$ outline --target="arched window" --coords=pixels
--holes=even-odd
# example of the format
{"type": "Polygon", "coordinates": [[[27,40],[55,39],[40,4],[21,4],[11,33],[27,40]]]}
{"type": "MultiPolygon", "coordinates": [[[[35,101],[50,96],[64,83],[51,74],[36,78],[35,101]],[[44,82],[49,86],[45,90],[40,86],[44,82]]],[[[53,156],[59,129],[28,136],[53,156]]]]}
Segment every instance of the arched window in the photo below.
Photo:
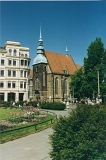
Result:
{"type": "Polygon", "coordinates": [[[36,78],[35,83],[35,89],[38,90],[39,90],[40,86],[39,85],[39,80],[40,79],[36,78]]]}
{"type": "Polygon", "coordinates": [[[38,66],[36,66],[36,72],[38,72],[38,66]]]}
{"type": "Polygon", "coordinates": [[[13,54],[15,57],[17,52],[15,48],[13,54]]]}
{"type": "Polygon", "coordinates": [[[9,55],[12,55],[12,51],[13,50],[9,49],[9,55]]]}
{"type": "Polygon", "coordinates": [[[64,82],[64,93],[67,94],[67,79],[65,79],[64,82]]]}
{"type": "Polygon", "coordinates": [[[56,78],[55,81],[55,94],[58,94],[58,78],[56,78]]]}
{"type": "Polygon", "coordinates": [[[46,65],[44,69],[45,69],[46,72],[46,65]]]}

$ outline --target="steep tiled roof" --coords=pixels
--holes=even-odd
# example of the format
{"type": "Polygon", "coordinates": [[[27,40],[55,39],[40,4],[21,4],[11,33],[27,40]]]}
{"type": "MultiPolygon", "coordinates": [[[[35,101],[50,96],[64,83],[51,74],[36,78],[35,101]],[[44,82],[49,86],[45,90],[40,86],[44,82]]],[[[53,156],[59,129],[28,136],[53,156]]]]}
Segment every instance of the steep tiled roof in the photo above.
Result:
{"type": "Polygon", "coordinates": [[[33,77],[33,70],[30,70],[30,77],[33,77]]]}
{"type": "Polygon", "coordinates": [[[77,68],[71,56],[68,56],[64,54],[61,54],[45,50],[45,55],[47,59],[51,69],[53,73],[63,74],[63,70],[67,68],[68,72],[69,75],[70,73],[70,75],[74,73],[77,69],[77,68]]]}

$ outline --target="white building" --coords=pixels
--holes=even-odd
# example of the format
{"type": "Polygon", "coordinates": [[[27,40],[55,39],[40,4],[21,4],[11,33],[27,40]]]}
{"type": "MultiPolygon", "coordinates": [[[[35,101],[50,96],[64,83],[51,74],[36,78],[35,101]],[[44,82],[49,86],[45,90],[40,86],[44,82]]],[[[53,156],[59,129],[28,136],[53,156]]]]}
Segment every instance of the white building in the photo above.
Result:
{"type": "Polygon", "coordinates": [[[8,41],[7,40],[4,46],[5,47],[0,47],[0,100],[9,101],[17,101],[28,100],[28,80],[30,69],[30,65],[29,50],[30,52],[29,48],[21,46],[20,42],[8,41]]]}

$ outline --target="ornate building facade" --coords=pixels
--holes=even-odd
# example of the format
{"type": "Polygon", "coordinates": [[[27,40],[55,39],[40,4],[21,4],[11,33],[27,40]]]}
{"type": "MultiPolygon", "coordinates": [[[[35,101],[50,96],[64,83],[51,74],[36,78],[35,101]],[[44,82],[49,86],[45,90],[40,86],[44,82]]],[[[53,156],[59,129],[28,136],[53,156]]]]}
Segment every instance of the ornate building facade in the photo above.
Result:
{"type": "Polygon", "coordinates": [[[28,83],[28,79],[30,68],[29,47],[22,47],[20,43],[21,42],[7,41],[6,40],[5,46],[0,48],[0,100],[9,101],[17,101],[28,100],[28,88],[29,84],[28,83]]]}
{"type": "Polygon", "coordinates": [[[66,52],[65,54],[61,54],[45,50],[44,50],[43,46],[43,42],[41,32],[41,28],[40,30],[40,37],[38,43],[37,51],[37,55],[34,60],[33,63],[33,100],[48,101],[52,102],[57,101],[63,101],[67,100],[70,96],[70,93],[69,84],[71,80],[71,77],[76,70],[78,69],[78,65],[75,64],[71,56],[69,55],[68,54],[68,50],[66,46],[66,52]]]}

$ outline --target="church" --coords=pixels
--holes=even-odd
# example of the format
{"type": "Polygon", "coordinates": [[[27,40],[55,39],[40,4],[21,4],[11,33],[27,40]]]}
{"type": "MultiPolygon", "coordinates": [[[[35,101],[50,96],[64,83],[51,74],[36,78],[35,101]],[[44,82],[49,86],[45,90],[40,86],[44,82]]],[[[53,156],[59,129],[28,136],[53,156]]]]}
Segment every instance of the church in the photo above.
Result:
{"type": "Polygon", "coordinates": [[[44,50],[42,36],[41,31],[41,27],[40,29],[40,37],[38,43],[37,51],[37,55],[33,61],[33,100],[41,101],[58,102],[67,101],[70,97],[70,90],[69,85],[71,81],[71,77],[74,73],[77,70],[81,67],[80,65],[76,65],[70,55],[68,55],[68,50],[66,46],[66,49],[65,54],[62,54],[50,51],[44,50]]]}

